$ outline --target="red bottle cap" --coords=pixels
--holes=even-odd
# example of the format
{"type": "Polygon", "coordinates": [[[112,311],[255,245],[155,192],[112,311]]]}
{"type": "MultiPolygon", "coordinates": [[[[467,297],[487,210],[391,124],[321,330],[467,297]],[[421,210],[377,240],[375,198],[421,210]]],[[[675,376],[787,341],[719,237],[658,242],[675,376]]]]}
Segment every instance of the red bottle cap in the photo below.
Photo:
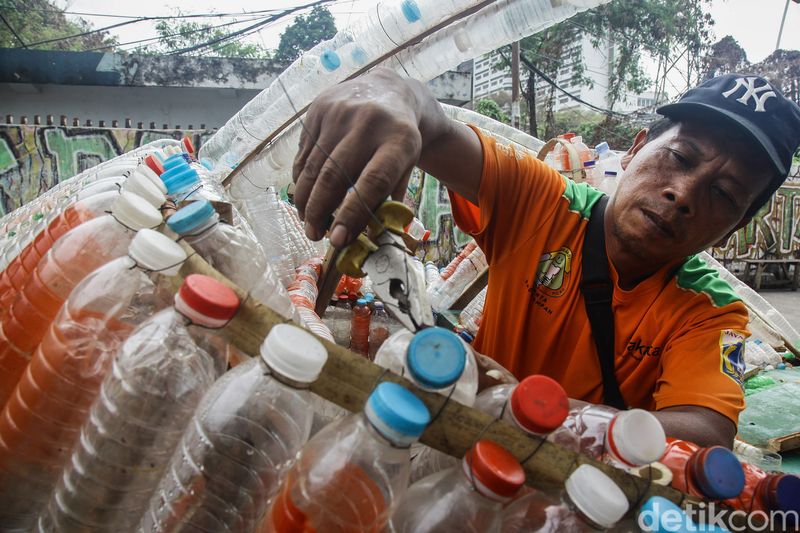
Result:
{"type": "Polygon", "coordinates": [[[179,292],[181,299],[193,310],[202,315],[215,319],[228,320],[236,313],[239,305],[239,299],[232,289],[218,281],[208,276],[193,273],[185,278],[179,292]]]}
{"type": "Polygon", "coordinates": [[[151,155],[146,156],[144,160],[145,164],[159,176],[164,172],[164,168],[162,163],[155,155],[149,154],[151,155]]]}
{"type": "Polygon", "coordinates": [[[528,431],[538,434],[544,434],[549,433],[559,427],[567,417],[569,409],[569,403],[567,395],[562,386],[554,380],[544,375],[533,375],[522,380],[514,389],[510,398],[510,404],[514,417],[521,426],[528,431]]]}
{"type": "MultiPolygon", "coordinates": [[[[519,462],[503,447],[489,440],[480,440],[467,453],[464,458],[464,467],[470,469],[477,489],[487,497],[493,497],[502,499],[509,498],[515,495],[525,482],[525,474],[519,462]]],[[[468,477],[471,472],[467,471],[468,477]]]]}
{"type": "Polygon", "coordinates": [[[568,132],[563,135],[564,139],[569,140],[570,140],[576,136],[576,134],[572,132],[568,132]]]}
{"type": "Polygon", "coordinates": [[[191,155],[195,155],[195,148],[191,139],[189,136],[184,136],[181,142],[183,146],[187,153],[191,155]]]}

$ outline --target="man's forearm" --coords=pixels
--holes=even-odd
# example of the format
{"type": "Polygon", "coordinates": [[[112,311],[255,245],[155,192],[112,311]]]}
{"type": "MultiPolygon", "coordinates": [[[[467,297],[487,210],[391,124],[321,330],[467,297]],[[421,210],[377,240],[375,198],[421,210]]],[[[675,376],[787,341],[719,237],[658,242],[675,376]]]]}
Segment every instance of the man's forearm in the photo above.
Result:
{"type": "Polygon", "coordinates": [[[730,420],[722,415],[706,408],[694,406],[679,406],[652,412],[661,423],[667,436],[693,442],[701,446],[708,446],[719,445],[731,449],[736,433],[736,428],[730,420]]]}

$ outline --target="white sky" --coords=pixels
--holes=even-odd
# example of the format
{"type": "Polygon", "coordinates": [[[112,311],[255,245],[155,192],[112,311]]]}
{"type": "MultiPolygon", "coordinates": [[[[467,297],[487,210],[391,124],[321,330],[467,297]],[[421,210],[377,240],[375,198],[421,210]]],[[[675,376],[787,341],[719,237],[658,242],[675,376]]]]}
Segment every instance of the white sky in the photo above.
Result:
{"type": "MultiPolygon", "coordinates": [[[[716,22],[714,34],[718,38],[730,34],[743,46],[751,62],[760,61],[774,50],[786,0],[713,0],[710,11],[716,22]]],[[[229,0],[222,5],[218,0],[139,0],[134,4],[110,2],[106,0],[55,0],[58,5],[73,11],[134,16],[169,16],[179,9],[186,13],[234,13],[279,8],[310,3],[310,0],[229,0]]],[[[336,17],[337,28],[341,29],[376,4],[377,0],[339,0],[328,6],[336,17]]],[[[800,49],[800,32],[795,30],[800,27],[800,4],[790,2],[781,45],[785,49],[800,49]]],[[[111,30],[121,43],[156,36],[152,22],[141,22],[111,30]]],[[[262,44],[268,48],[277,48],[281,31],[292,21],[288,16],[284,21],[266,27],[248,39],[262,44]]],[[[97,28],[123,21],[123,19],[89,16],[85,17],[97,28]]],[[[206,19],[213,25],[234,20],[231,18],[206,19]]],[[[230,28],[241,28],[248,24],[242,24],[230,28]]]]}

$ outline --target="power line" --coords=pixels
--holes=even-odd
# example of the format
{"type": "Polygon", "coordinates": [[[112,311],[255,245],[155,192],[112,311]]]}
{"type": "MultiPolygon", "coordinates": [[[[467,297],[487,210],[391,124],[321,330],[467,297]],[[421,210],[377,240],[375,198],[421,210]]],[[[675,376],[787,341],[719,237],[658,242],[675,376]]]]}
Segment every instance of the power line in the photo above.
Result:
{"type": "Polygon", "coordinates": [[[24,42],[24,41],[16,31],[13,27],[3,15],[4,14],[0,13],[0,18],[2,21],[9,29],[17,40],[21,43],[23,48],[28,48],[29,45],[24,42]]]}
{"type": "Polygon", "coordinates": [[[236,13],[199,13],[179,14],[168,16],[158,16],[142,17],[142,15],[125,15],[88,12],[65,11],[34,8],[18,9],[14,10],[21,13],[32,12],[72,15],[111,18],[138,19],[150,20],[169,19],[194,18],[212,18],[235,17],[249,15],[266,14],[282,11],[279,9],[268,9],[252,11],[244,11],[236,13]]]}

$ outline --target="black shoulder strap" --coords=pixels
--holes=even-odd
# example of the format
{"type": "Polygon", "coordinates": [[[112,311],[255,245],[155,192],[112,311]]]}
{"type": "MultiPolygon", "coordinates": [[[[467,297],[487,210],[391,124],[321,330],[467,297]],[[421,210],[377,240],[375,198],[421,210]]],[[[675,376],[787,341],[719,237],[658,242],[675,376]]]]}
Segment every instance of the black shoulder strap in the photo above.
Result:
{"type": "Polygon", "coordinates": [[[615,375],[614,352],[614,320],[612,308],[613,283],[610,278],[605,244],[604,223],[604,213],[609,198],[605,195],[593,206],[587,227],[583,245],[581,290],[584,297],[585,306],[598,354],[603,382],[603,396],[605,404],[620,409],[627,408],[620,391],[615,375]]]}

